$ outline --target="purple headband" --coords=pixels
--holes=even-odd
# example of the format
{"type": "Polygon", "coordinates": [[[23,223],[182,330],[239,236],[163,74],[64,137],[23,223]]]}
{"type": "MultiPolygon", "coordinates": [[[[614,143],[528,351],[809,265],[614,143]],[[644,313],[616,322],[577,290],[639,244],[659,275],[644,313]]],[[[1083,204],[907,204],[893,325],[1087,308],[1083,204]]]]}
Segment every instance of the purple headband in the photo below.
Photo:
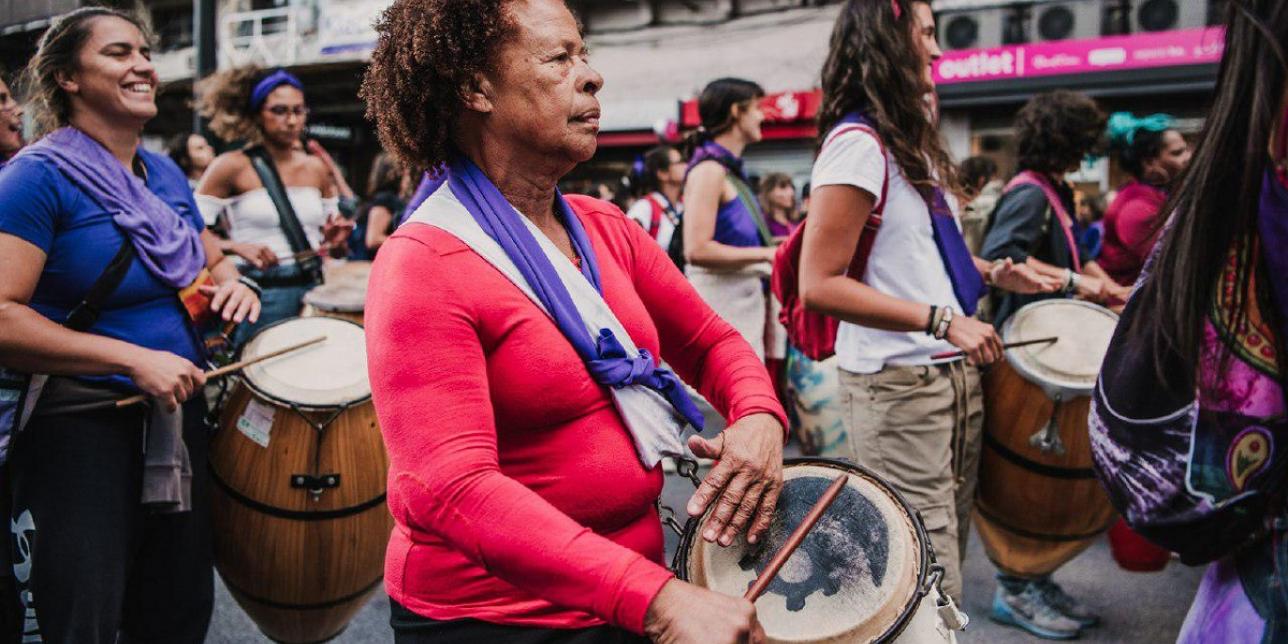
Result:
{"type": "Polygon", "coordinates": [[[297,77],[282,69],[278,69],[257,83],[251,92],[250,103],[251,110],[258,110],[273,90],[282,85],[290,85],[302,91],[304,90],[303,84],[297,77]]]}

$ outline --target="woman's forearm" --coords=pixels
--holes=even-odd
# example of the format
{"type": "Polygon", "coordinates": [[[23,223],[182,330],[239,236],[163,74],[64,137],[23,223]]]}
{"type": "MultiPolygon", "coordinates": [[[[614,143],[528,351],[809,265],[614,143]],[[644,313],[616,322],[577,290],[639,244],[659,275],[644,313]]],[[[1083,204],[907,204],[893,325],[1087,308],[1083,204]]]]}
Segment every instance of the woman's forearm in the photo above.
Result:
{"type": "Polygon", "coordinates": [[[857,325],[889,331],[905,332],[924,331],[930,319],[930,309],[928,304],[909,301],[894,297],[845,275],[824,278],[802,292],[802,298],[807,308],[857,325]]]}
{"type": "Polygon", "coordinates": [[[737,269],[762,262],[771,261],[772,256],[765,247],[737,247],[710,240],[704,243],[696,244],[686,254],[686,260],[696,266],[715,269],[737,269]]]}
{"type": "Polygon", "coordinates": [[[50,320],[26,305],[11,301],[0,303],[0,365],[21,371],[62,375],[95,375],[128,374],[138,353],[145,350],[129,343],[104,336],[74,331],[50,320]]]}

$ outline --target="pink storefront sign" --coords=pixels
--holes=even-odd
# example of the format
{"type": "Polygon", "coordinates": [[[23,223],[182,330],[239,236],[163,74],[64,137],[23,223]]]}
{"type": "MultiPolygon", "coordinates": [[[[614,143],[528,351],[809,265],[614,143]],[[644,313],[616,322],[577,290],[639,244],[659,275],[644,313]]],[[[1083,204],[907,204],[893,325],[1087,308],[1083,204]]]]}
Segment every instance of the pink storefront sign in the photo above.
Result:
{"type": "Polygon", "coordinates": [[[972,82],[1014,79],[1215,63],[1220,61],[1224,45],[1223,28],[1213,27],[1091,39],[1051,42],[993,48],[945,52],[934,68],[935,82],[940,85],[972,82]]]}

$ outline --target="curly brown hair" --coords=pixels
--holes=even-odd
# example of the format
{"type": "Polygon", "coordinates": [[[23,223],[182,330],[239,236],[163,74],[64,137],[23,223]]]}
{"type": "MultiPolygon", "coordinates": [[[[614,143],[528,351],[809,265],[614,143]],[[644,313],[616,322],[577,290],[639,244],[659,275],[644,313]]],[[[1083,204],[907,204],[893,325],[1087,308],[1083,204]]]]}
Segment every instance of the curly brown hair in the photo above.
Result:
{"type": "Polygon", "coordinates": [[[98,18],[113,17],[128,21],[140,30],[146,41],[152,42],[152,35],[146,23],[135,15],[107,7],[84,7],[70,12],[54,20],[39,40],[36,52],[26,66],[22,83],[24,94],[28,97],[31,116],[39,133],[46,133],[68,124],[71,110],[70,98],[58,83],[58,76],[69,74],[75,70],[78,53],[92,35],[92,23],[98,18]]]}
{"type": "Polygon", "coordinates": [[[397,0],[383,12],[376,26],[379,38],[358,94],[367,104],[366,117],[375,123],[383,147],[405,167],[426,170],[438,168],[447,161],[452,147],[451,133],[462,107],[462,96],[473,85],[478,74],[491,71],[497,49],[511,33],[514,27],[504,0],[397,0]]]}
{"type": "Polygon", "coordinates": [[[254,65],[250,65],[218,72],[203,79],[196,84],[197,108],[202,117],[208,119],[210,130],[223,141],[230,143],[237,141],[256,143],[262,139],[262,131],[256,119],[256,114],[250,105],[251,94],[256,84],[272,71],[254,65]]]}
{"type": "Polygon", "coordinates": [[[929,4],[929,0],[894,0],[904,7],[897,18],[891,2],[876,2],[872,0],[849,0],[841,10],[832,32],[828,56],[822,71],[823,98],[818,117],[820,147],[825,137],[846,114],[858,110],[874,121],[876,129],[906,179],[927,199],[937,185],[955,193],[960,193],[958,170],[944,146],[925,99],[934,89],[924,80],[924,62],[919,50],[916,18],[910,6],[918,2],[929,4]]]}
{"type": "Polygon", "coordinates": [[[1015,124],[1019,169],[1051,174],[1062,173],[1079,164],[1086,155],[1097,150],[1100,146],[1107,119],[1107,115],[1092,98],[1080,93],[1066,90],[1057,90],[1033,96],[1017,114],[1015,124]]]}

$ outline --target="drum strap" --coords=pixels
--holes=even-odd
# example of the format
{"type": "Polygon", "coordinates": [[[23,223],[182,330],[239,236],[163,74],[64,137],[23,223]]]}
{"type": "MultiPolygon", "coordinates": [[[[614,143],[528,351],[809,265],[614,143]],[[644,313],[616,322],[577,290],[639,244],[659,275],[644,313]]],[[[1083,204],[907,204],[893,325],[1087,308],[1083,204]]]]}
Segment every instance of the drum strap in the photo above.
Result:
{"type": "MultiPolygon", "coordinates": [[[[251,146],[245,152],[279,215],[280,225],[293,253],[299,256],[307,254],[312,248],[291,203],[279,174],[271,158],[262,146],[251,146]]],[[[310,274],[316,282],[321,282],[321,261],[315,256],[308,256],[297,261],[306,274],[310,274]]]]}

